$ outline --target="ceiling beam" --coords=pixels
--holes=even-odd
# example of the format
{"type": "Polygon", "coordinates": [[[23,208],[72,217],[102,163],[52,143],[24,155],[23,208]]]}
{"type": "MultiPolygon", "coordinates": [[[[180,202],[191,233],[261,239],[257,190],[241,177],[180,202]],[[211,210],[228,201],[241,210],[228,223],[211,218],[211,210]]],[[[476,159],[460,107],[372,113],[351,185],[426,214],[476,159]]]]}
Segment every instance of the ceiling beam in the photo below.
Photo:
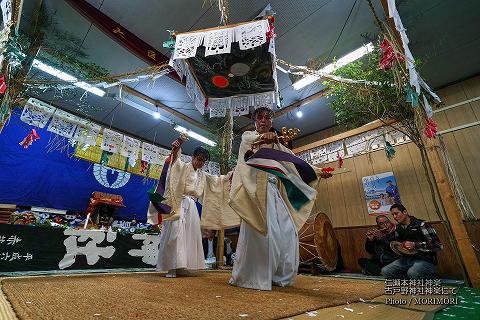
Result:
{"type": "Polygon", "coordinates": [[[384,12],[387,22],[390,28],[393,32],[395,37],[399,44],[401,44],[401,37],[398,31],[395,26],[395,24],[392,18],[389,17],[389,13],[387,0],[381,0],[381,2],[384,12]]]}
{"type": "MultiPolygon", "coordinates": [[[[118,23],[84,0],[65,0],[68,4],[101,30],[107,35],[122,46],[147,63],[151,65],[157,65],[169,62],[169,57],[167,57],[118,23]]],[[[162,109],[174,116],[179,118],[203,130],[209,131],[208,127],[201,123],[166,105],[161,102],[150,97],[128,86],[123,86],[123,90],[131,94],[149,102],[162,109]]],[[[169,72],[169,77],[183,84],[175,71],[169,72]]]]}
{"type": "Polygon", "coordinates": [[[122,90],[130,94],[148,102],[163,110],[195,126],[208,132],[210,132],[209,128],[205,125],[193,119],[174,109],[164,104],[158,100],[152,98],[132,88],[127,86],[123,86],[122,90]]]}
{"type": "MultiPolygon", "coordinates": [[[[65,0],[68,4],[107,35],[136,56],[150,65],[158,65],[169,62],[170,58],[166,56],[131,32],[115,21],[93,6],[85,0],[65,0]]],[[[182,84],[182,81],[174,70],[173,71],[169,73],[169,77],[182,84]]]]}
{"type": "MultiPolygon", "coordinates": [[[[305,105],[327,95],[331,92],[331,88],[324,88],[318,92],[305,98],[294,103],[274,113],[274,118],[276,118],[282,116],[287,113],[295,109],[305,105]]],[[[249,130],[253,130],[254,126],[253,124],[249,124],[239,129],[242,133],[249,130]]]]}

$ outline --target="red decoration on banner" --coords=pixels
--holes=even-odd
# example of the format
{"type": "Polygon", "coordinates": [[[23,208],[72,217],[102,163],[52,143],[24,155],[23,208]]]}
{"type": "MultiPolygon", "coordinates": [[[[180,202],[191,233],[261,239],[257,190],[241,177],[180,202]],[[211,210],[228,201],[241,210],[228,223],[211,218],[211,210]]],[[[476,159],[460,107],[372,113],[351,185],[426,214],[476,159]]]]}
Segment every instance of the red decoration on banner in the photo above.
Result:
{"type": "Polygon", "coordinates": [[[212,82],[216,87],[221,88],[225,88],[229,86],[229,80],[225,77],[220,75],[216,75],[212,77],[212,82]]]}
{"type": "MultiPolygon", "coordinates": [[[[26,215],[25,213],[22,219],[21,217],[21,224],[26,225],[32,224],[36,222],[36,216],[30,213],[26,213],[26,215]]],[[[17,220],[16,223],[18,223],[17,220]]]]}
{"type": "Polygon", "coordinates": [[[269,31],[267,31],[266,35],[266,39],[268,43],[269,43],[271,39],[275,38],[276,36],[274,29],[275,29],[274,24],[274,17],[272,16],[268,18],[269,24],[269,31]]]}
{"type": "Polygon", "coordinates": [[[141,164],[141,173],[146,173],[146,171],[148,167],[148,165],[147,161],[143,161],[142,159],[141,164]]]}
{"type": "Polygon", "coordinates": [[[40,138],[35,129],[32,129],[29,133],[19,144],[20,145],[26,149],[30,146],[31,146],[34,141],[36,141],[40,138]]]}
{"type": "Polygon", "coordinates": [[[436,137],[437,133],[438,126],[436,122],[431,118],[428,118],[427,121],[425,128],[424,133],[427,138],[432,138],[436,137]]]}
{"type": "Polygon", "coordinates": [[[326,173],[330,173],[334,171],[335,169],[331,167],[325,167],[327,168],[322,168],[321,171],[326,173]]]}
{"type": "Polygon", "coordinates": [[[0,94],[4,94],[6,90],[7,86],[6,88],[5,78],[4,75],[0,75],[0,94]]]}
{"type": "Polygon", "coordinates": [[[339,168],[342,168],[343,164],[343,162],[344,162],[342,157],[341,156],[339,151],[337,151],[338,165],[339,168]]]}
{"type": "Polygon", "coordinates": [[[63,218],[61,216],[57,216],[53,219],[53,223],[54,222],[58,224],[62,224],[63,222],[63,218]]]}
{"type": "Polygon", "coordinates": [[[389,42],[385,37],[380,46],[381,52],[382,50],[382,55],[380,59],[379,66],[382,69],[386,71],[392,68],[394,60],[403,61],[405,60],[402,55],[395,52],[390,42],[389,42]]]}

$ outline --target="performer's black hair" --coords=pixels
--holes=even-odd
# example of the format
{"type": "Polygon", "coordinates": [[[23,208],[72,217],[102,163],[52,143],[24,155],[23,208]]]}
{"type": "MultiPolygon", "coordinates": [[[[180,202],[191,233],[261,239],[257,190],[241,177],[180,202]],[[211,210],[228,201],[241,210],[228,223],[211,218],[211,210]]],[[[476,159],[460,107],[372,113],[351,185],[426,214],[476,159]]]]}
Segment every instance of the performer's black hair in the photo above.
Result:
{"type": "Polygon", "coordinates": [[[208,150],[201,146],[197,146],[199,147],[196,147],[193,153],[193,157],[196,157],[202,155],[205,159],[207,161],[211,160],[210,159],[210,154],[208,150]]]}
{"type": "Polygon", "coordinates": [[[266,112],[271,116],[269,117],[273,117],[274,112],[270,109],[266,107],[259,107],[261,108],[257,108],[252,114],[252,120],[256,121],[255,120],[258,114],[262,112],[266,112]]]}

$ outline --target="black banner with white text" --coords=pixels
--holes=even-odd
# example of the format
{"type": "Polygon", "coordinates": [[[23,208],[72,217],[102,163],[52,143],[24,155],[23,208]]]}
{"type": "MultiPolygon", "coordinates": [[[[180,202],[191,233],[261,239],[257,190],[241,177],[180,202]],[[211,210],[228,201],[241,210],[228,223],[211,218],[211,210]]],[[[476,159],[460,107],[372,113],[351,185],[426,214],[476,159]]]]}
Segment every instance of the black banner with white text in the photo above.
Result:
{"type": "Polygon", "coordinates": [[[132,268],[150,268],[156,266],[158,251],[159,235],[141,234],[128,234],[124,235],[113,232],[94,230],[83,230],[41,227],[18,225],[0,224],[0,272],[87,269],[132,268]]]}

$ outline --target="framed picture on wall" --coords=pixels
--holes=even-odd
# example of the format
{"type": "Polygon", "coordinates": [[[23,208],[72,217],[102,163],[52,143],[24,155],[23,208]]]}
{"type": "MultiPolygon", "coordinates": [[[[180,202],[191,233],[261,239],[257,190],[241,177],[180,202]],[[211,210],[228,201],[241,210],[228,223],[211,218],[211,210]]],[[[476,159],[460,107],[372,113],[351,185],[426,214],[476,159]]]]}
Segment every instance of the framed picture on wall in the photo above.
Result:
{"type": "Polygon", "coordinates": [[[363,177],[362,182],[364,190],[367,207],[369,215],[388,214],[391,206],[395,203],[401,203],[401,201],[397,185],[393,172],[386,172],[370,176],[363,177]]]}

